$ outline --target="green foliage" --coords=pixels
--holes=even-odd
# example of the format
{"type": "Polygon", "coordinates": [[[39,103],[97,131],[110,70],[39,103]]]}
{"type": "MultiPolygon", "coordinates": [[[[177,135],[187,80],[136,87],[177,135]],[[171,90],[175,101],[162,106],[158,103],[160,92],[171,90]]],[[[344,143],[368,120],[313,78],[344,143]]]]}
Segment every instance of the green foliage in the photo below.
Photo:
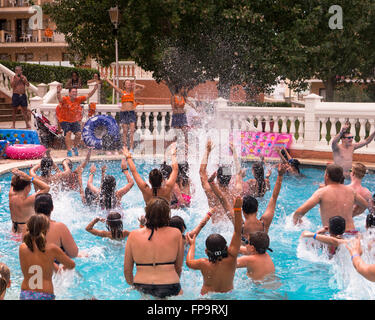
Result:
{"type": "Polygon", "coordinates": [[[87,80],[92,79],[97,70],[93,69],[81,68],[76,68],[57,66],[50,66],[35,64],[17,62],[5,61],[0,61],[0,63],[9,69],[14,71],[16,66],[21,66],[23,70],[23,74],[27,77],[28,81],[36,83],[43,83],[47,84],[51,82],[56,81],[65,84],[68,79],[71,78],[71,73],[74,71],[78,72],[82,82],[82,84],[86,84],[87,80]]]}
{"type": "Polygon", "coordinates": [[[83,61],[90,56],[103,65],[108,65],[115,60],[114,44],[117,33],[120,59],[133,58],[145,71],[153,71],[157,81],[164,80],[171,89],[182,86],[188,89],[204,81],[219,78],[218,88],[220,96],[228,98],[231,85],[243,85],[249,97],[260,92],[267,92],[278,81],[278,77],[291,79],[291,88],[297,91],[306,89],[306,79],[317,78],[323,80],[327,90],[327,100],[332,101],[335,86],[345,78],[356,79],[374,77],[375,51],[375,1],[371,0],[318,0],[285,0],[281,1],[267,0],[248,1],[242,0],[193,0],[189,1],[173,0],[105,0],[101,1],[89,0],[61,0],[45,4],[42,9],[57,23],[57,31],[64,34],[72,52],[83,61]],[[343,29],[330,30],[328,22],[332,16],[328,9],[334,4],[343,8],[343,29]],[[121,14],[118,32],[114,34],[107,9],[118,4],[121,14]]]}
{"type": "Polygon", "coordinates": [[[372,102],[371,98],[367,93],[366,87],[357,84],[349,83],[350,84],[342,85],[338,86],[335,91],[334,96],[334,101],[341,102],[372,102]]]}

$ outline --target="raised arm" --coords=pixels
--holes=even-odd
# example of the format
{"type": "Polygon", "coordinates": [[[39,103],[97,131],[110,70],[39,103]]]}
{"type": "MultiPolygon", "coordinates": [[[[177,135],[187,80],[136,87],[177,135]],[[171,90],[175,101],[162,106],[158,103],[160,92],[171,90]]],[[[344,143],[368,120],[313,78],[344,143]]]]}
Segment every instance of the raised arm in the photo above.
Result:
{"type": "Polygon", "coordinates": [[[176,154],[177,150],[175,145],[171,153],[172,162],[171,167],[172,165],[172,171],[169,178],[166,182],[165,187],[169,189],[169,190],[173,190],[173,188],[176,182],[178,174],[178,164],[176,154]]]}
{"type": "Polygon", "coordinates": [[[31,205],[35,202],[35,198],[37,194],[42,193],[48,193],[50,189],[49,185],[37,177],[32,177],[30,176],[26,173],[17,169],[13,169],[12,172],[14,175],[18,175],[19,176],[23,179],[27,181],[31,181],[34,185],[36,185],[39,190],[39,191],[31,195],[26,198],[25,202],[31,205]]]}
{"type": "Polygon", "coordinates": [[[234,214],[234,231],[231,242],[228,248],[228,254],[233,255],[231,256],[237,257],[240,248],[241,242],[242,217],[242,198],[237,196],[233,202],[234,204],[233,208],[234,214]]]}
{"type": "Polygon", "coordinates": [[[41,166],[40,163],[34,166],[30,169],[30,176],[36,178],[34,177],[38,177],[38,174],[37,176],[36,171],[40,169],[41,166]]]}
{"type": "Polygon", "coordinates": [[[58,86],[57,84],[56,91],[56,96],[59,103],[62,103],[62,94],[61,96],[62,87],[60,83],[58,86]]]}
{"type": "Polygon", "coordinates": [[[205,191],[211,191],[211,188],[208,182],[207,170],[208,158],[211,151],[212,151],[213,145],[211,140],[208,140],[206,146],[206,150],[201,163],[199,172],[202,186],[205,191]]]}
{"type": "Polygon", "coordinates": [[[355,197],[354,201],[355,199],[355,204],[364,210],[364,209],[369,208],[371,207],[371,203],[367,202],[362,196],[355,192],[354,197],[355,197]]]}
{"type": "Polygon", "coordinates": [[[132,156],[128,149],[124,145],[123,152],[124,155],[130,170],[131,171],[135,181],[142,193],[146,190],[145,189],[149,188],[148,184],[144,181],[137,171],[136,167],[133,161],[132,156]]]}
{"type": "Polygon", "coordinates": [[[88,187],[90,191],[97,195],[101,194],[100,193],[100,189],[94,186],[93,181],[94,175],[96,171],[96,168],[94,164],[92,164],[91,168],[90,166],[90,171],[89,178],[87,183],[87,187],[88,187]]]}
{"type": "Polygon", "coordinates": [[[218,208],[213,208],[209,210],[200,222],[193,230],[188,233],[190,236],[191,237],[195,235],[196,236],[197,236],[210,219],[211,217],[217,209],[218,208]]]}
{"type": "Polygon", "coordinates": [[[346,122],[342,127],[339,133],[333,138],[332,143],[332,149],[333,151],[337,151],[338,149],[338,144],[340,140],[341,139],[343,134],[349,130],[350,124],[351,123],[346,122]]]}
{"type": "Polygon", "coordinates": [[[301,237],[306,238],[314,238],[320,242],[327,244],[332,245],[336,247],[343,243],[346,243],[346,240],[340,239],[335,238],[330,236],[319,234],[318,232],[314,233],[309,231],[304,231],[303,233],[302,231],[301,237]]]}
{"type": "Polygon", "coordinates": [[[99,221],[104,222],[105,222],[105,220],[104,218],[96,217],[89,223],[85,229],[88,232],[96,236],[103,237],[107,237],[108,232],[101,230],[94,229],[95,224],[99,222],[99,221]]]}
{"type": "Polygon", "coordinates": [[[113,82],[106,78],[103,79],[111,86],[115,89],[115,91],[119,93],[119,94],[123,94],[122,90],[113,83],[113,82]]]}
{"type": "Polygon", "coordinates": [[[190,247],[187,254],[186,259],[186,265],[190,268],[194,270],[201,270],[204,265],[204,259],[195,259],[195,247],[196,235],[190,236],[188,233],[186,236],[186,239],[190,247]]]}
{"type": "Polygon", "coordinates": [[[82,173],[82,172],[87,165],[90,160],[92,151],[92,148],[89,148],[84,161],[77,167],[75,171],[78,173],[82,173]]]}
{"type": "Polygon", "coordinates": [[[375,135],[375,131],[364,140],[358,143],[356,143],[352,146],[354,146],[354,150],[358,149],[369,144],[373,139],[374,141],[375,135]]]}
{"type": "Polygon", "coordinates": [[[236,176],[235,185],[235,190],[238,195],[241,195],[243,191],[243,177],[240,160],[239,159],[236,150],[232,144],[230,146],[231,153],[232,151],[234,161],[235,169],[235,178],[236,176]]]}
{"type": "Polygon", "coordinates": [[[281,187],[283,178],[283,176],[285,173],[286,169],[286,165],[284,164],[279,164],[278,171],[278,175],[273,191],[272,195],[270,199],[267,207],[264,213],[260,218],[264,223],[266,231],[267,233],[273,219],[277,201],[281,187]]]}
{"type": "Polygon", "coordinates": [[[363,277],[372,282],[375,282],[375,264],[368,264],[364,262],[361,256],[362,254],[362,250],[359,237],[357,237],[346,244],[346,246],[351,255],[351,259],[354,267],[363,277]]]}
{"type": "Polygon", "coordinates": [[[125,175],[127,179],[128,183],[127,185],[122,188],[119,189],[116,193],[117,199],[119,200],[133,187],[134,183],[134,182],[130,174],[129,173],[125,159],[122,159],[121,166],[122,171],[125,175]]]}
{"type": "Polygon", "coordinates": [[[313,195],[301,206],[293,213],[293,223],[295,224],[300,223],[302,222],[302,218],[305,214],[319,203],[320,203],[320,198],[321,190],[323,189],[317,189],[319,190],[315,191],[313,195]]]}
{"type": "Polygon", "coordinates": [[[92,95],[93,97],[93,95],[98,88],[98,84],[96,84],[93,89],[89,92],[86,98],[86,100],[90,98],[92,95]]]}

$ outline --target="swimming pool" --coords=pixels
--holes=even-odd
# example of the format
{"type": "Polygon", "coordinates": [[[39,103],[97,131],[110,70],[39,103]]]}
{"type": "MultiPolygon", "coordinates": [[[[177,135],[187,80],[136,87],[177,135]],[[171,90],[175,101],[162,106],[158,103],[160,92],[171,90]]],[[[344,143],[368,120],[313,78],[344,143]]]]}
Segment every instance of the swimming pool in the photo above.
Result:
{"type": "MultiPolygon", "coordinates": [[[[346,248],[341,248],[333,259],[329,260],[323,251],[314,252],[298,240],[302,230],[316,230],[321,226],[318,206],[305,215],[303,226],[295,227],[291,221],[291,213],[309,198],[323,180],[324,170],[320,168],[303,167],[302,172],[307,176],[303,179],[285,176],[277,204],[275,216],[269,232],[273,251],[270,255],[276,267],[276,278],[261,284],[255,284],[246,277],[246,269],[237,269],[234,281],[234,289],[231,293],[205,295],[203,299],[266,300],[319,300],[342,299],[373,299],[375,292],[375,285],[361,277],[353,268],[346,248]]],[[[126,283],[123,272],[125,241],[121,243],[96,237],[85,231],[87,224],[95,217],[104,213],[87,208],[82,204],[78,193],[70,192],[54,196],[54,209],[52,219],[67,224],[80,250],[88,254],[87,258],[75,258],[76,269],[54,277],[55,294],[58,299],[84,299],[133,300],[145,298],[126,283]]],[[[11,174],[5,174],[0,177],[1,192],[0,217],[0,261],[5,263],[10,267],[12,284],[6,295],[6,299],[18,299],[22,277],[18,257],[18,247],[20,243],[14,240],[10,232],[11,226],[8,201],[11,174]]],[[[197,225],[208,209],[206,197],[201,187],[198,172],[198,165],[191,165],[191,177],[195,190],[190,209],[172,210],[172,215],[179,215],[184,218],[189,231],[197,225]]],[[[128,194],[123,197],[122,201],[124,220],[124,229],[131,230],[139,227],[137,218],[144,213],[144,200],[138,188],[135,184],[128,194]]],[[[181,283],[184,294],[170,299],[202,299],[200,295],[202,280],[201,272],[188,269],[184,261],[181,283]]],[[[218,224],[214,226],[209,222],[198,236],[196,243],[196,257],[204,257],[204,243],[207,236],[214,232],[221,233],[229,243],[232,236],[233,228],[231,224],[218,224]]],[[[107,166],[107,173],[117,176],[117,186],[121,187],[127,184],[125,176],[121,173],[120,161],[108,161],[107,166]]],[[[137,160],[136,164],[139,172],[146,180],[150,170],[160,164],[152,160],[146,161],[137,160]]],[[[259,215],[264,212],[272,192],[268,192],[259,203],[259,215]]],[[[364,231],[366,213],[354,219],[357,229],[364,231]]],[[[373,192],[373,175],[366,175],[362,183],[373,192]]],[[[95,185],[100,186],[100,166],[105,162],[95,162],[98,169],[94,179],[95,185]]],[[[369,262],[373,262],[374,253],[365,251],[364,259],[369,262]]],[[[87,183],[90,163],[83,174],[83,184],[87,183]]],[[[270,179],[273,187],[278,173],[274,170],[270,179]]],[[[209,163],[208,172],[212,172],[216,168],[209,163]]],[[[100,229],[106,227],[99,222],[96,227],[100,229]]],[[[247,178],[251,178],[251,170],[247,170],[247,178]]],[[[248,168],[252,165],[247,163],[248,168]]]]}

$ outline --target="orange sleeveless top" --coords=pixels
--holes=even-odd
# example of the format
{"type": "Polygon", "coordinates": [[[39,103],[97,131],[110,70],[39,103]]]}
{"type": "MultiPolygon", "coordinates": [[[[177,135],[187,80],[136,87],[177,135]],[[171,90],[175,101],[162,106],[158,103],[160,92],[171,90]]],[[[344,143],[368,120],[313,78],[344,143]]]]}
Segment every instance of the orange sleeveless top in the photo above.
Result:
{"type": "Polygon", "coordinates": [[[174,98],[174,102],[177,107],[184,107],[185,103],[185,101],[183,97],[180,98],[175,95],[174,98]]]}
{"type": "Polygon", "coordinates": [[[123,94],[121,98],[121,102],[123,103],[126,102],[130,102],[134,104],[132,105],[135,105],[135,101],[134,92],[132,91],[129,93],[125,92],[127,91],[123,91],[122,90],[123,94]]]}

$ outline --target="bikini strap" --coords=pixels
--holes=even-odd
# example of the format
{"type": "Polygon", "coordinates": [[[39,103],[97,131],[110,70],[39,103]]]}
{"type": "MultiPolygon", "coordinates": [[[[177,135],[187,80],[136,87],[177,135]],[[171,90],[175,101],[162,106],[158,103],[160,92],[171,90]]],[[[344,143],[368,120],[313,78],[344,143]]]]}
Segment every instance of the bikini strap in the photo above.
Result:
{"type": "Polygon", "coordinates": [[[151,236],[152,237],[154,232],[154,228],[151,228],[151,233],[148,239],[149,240],[151,240],[151,236]]]}

